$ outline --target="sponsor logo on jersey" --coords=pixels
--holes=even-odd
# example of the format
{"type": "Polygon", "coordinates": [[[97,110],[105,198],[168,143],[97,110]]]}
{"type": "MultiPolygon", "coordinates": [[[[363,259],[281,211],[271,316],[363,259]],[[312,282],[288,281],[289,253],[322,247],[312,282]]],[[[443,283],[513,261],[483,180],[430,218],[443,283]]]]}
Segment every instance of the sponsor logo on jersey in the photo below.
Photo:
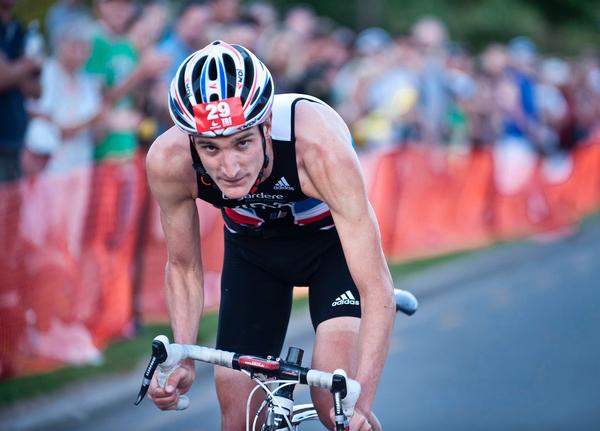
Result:
{"type": "Polygon", "coordinates": [[[290,185],[285,178],[285,177],[282,176],[277,182],[274,186],[274,190],[287,190],[294,191],[295,189],[291,186],[290,185]]]}
{"type": "Polygon", "coordinates": [[[335,299],[336,300],[332,303],[332,307],[334,307],[340,305],[360,305],[360,303],[353,295],[348,289],[347,291],[335,299]]]}
{"type": "MultiPolygon", "coordinates": [[[[260,192],[261,193],[251,194],[245,195],[244,197],[236,199],[234,199],[240,201],[249,200],[255,200],[259,199],[272,200],[283,200],[284,196],[283,195],[260,192]]],[[[223,199],[226,200],[233,200],[224,194],[222,194],[223,199]]]]}

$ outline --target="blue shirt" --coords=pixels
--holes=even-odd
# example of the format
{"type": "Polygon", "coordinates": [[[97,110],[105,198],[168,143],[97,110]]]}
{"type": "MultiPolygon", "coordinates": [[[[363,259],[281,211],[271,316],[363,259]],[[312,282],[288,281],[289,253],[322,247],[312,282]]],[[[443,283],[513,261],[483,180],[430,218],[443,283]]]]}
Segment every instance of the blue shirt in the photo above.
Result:
{"type": "MultiPolygon", "coordinates": [[[[25,97],[17,86],[0,91],[0,152],[9,153],[17,153],[21,150],[28,120],[28,116],[25,107],[25,97]]],[[[0,52],[10,63],[23,55],[24,45],[24,30],[22,26],[14,20],[7,23],[0,22],[0,52]]]]}
{"type": "Polygon", "coordinates": [[[166,54],[170,56],[171,62],[170,66],[163,74],[161,78],[163,81],[169,84],[175,75],[180,65],[192,52],[183,42],[173,30],[157,45],[157,50],[162,54],[166,54]]]}

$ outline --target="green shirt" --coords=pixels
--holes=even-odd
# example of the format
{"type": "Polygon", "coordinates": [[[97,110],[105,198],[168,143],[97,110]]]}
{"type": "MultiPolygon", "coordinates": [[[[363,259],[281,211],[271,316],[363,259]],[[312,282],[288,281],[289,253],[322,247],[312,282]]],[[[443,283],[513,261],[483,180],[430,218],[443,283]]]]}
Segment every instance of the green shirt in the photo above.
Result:
{"type": "MultiPolygon", "coordinates": [[[[139,61],[139,55],[132,43],[127,38],[112,38],[103,33],[97,33],[93,40],[90,57],[86,66],[87,71],[99,77],[108,89],[112,88],[119,84],[131,74],[137,66],[139,61]]],[[[129,158],[135,153],[137,146],[137,135],[135,131],[127,130],[109,132],[106,136],[95,148],[94,156],[95,160],[103,160],[109,158],[129,158]]],[[[134,103],[132,95],[128,94],[116,103],[114,108],[125,109],[133,109],[134,103]]]]}

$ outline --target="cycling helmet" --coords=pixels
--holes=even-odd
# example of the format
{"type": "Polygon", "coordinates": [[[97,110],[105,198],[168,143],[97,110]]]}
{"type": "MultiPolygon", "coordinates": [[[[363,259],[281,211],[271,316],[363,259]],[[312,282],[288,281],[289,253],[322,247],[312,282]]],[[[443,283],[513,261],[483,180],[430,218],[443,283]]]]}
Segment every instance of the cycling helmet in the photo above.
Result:
{"type": "Polygon", "coordinates": [[[228,136],[262,123],[268,118],[274,98],[274,87],[271,75],[267,68],[252,52],[241,46],[217,40],[190,55],[179,67],[171,83],[169,94],[169,112],[176,125],[187,134],[208,137],[228,136]]]}

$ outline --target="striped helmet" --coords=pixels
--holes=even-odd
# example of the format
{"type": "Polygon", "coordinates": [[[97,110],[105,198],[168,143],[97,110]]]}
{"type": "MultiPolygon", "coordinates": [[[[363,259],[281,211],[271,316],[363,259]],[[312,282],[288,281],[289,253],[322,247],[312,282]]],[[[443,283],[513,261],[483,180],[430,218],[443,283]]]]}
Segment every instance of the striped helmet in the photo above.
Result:
{"type": "Polygon", "coordinates": [[[239,45],[233,45],[217,40],[191,55],[180,65],[171,83],[169,94],[169,112],[176,125],[187,134],[208,137],[228,136],[262,123],[269,117],[274,97],[274,87],[271,75],[265,65],[250,51],[239,45]]]}

